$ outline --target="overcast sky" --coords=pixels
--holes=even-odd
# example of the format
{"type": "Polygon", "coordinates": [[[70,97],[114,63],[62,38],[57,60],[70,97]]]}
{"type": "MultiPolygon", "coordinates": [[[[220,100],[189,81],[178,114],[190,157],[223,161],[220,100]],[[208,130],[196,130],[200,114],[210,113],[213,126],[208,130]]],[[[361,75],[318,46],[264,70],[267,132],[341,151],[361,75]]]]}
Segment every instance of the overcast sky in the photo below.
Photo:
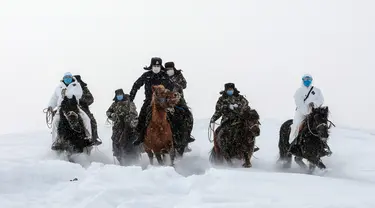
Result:
{"type": "MultiPolygon", "coordinates": [[[[150,1],[70,0],[61,1],[45,0],[1,0],[0,13],[0,67],[2,78],[0,83],[1,101],[0,115],[1,119],[0,133],[47,129],[42,111],[46,107],[55,88],[66,71],[81,75],[96,99],[91,108],[100,124],[104,124],[106,111],[112,101],[115,89],[123,88],[125,92],[129,92],[135,80],[144,72],[143,67],[149,64],[151,56],[160,56],[164,62],[174,61],[177,67],[182,69],[189,85],[184,94],[196,118],[210,118],[224,83],[234,82],[242,94],[246,96],[252,107],[258,110],[262,119],[269,118],[283,120],[293,117],[295,108],[293,94],[301,84],[301,76],[305,73],[313,74],[315,86],[320,88],[331,111],[331,118],[337,124],[359,128],[375,128],[375,105],[373,76],[375,48],[374,0],[317,0],[311,1],[291,0],[287,1],[273,0],[196,0],[182,1],[170,0],[150,1]]],[[[143,89],[138,92],[135,100],[139,111],[144,97],[143,89]]]]}

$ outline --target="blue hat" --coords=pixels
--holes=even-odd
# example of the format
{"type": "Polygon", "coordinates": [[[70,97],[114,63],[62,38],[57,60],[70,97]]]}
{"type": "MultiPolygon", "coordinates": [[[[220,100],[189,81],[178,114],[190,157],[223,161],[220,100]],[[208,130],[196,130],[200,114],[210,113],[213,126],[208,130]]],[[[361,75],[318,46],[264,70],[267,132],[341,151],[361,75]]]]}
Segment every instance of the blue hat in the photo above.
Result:
{"type": "Polygon", "coordinates": [[[73,76],[70,72],[66,72],[64,75],[64,77],[73,77],[73,76]]]}

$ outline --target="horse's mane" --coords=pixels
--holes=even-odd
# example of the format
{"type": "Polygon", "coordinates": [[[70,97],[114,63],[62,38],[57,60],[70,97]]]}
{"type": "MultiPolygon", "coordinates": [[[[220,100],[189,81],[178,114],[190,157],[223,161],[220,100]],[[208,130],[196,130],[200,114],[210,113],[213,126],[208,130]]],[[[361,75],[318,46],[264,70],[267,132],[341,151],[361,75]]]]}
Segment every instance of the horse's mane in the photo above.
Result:
{"type": "Polygon", "coordinates": [[[328,116],[330,113],[328,106],[320,106],[322,107],[313,108],[310,114],[307,114],[309,115],[305,117],[303,121],[308,121],[308,119],[312,119],[314,115],[319,115],[323,118],[327,118],[328,120],[328,116]]]}

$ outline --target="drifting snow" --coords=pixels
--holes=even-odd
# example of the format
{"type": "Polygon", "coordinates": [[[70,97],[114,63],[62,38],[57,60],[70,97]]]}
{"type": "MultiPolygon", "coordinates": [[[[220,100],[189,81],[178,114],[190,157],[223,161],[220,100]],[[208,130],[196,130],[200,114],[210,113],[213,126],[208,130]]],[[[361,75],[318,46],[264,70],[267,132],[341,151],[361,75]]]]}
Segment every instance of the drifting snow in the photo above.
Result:
{"type": "Polygon", "coordinates": [[[100,208],[111,207],[212,207],[265,207],[269,208],[274,207],[315,207],[324,208],[375,207],[375,200],[373,196],[375,189],[375,153],[372,149],[375,145],[374,135],[358,131],[336,128],[332,130],[332,135],[329,142],[334,153],[331,157],[323,159],[329,169],[325,172],[317,171],[316,175],[306,175],[294,164],[289,171],[281,171],[276,165],[278,132],[281,122],[263,121],[262,132],[256,144],[261,148],[252,160],[253,168],[249,169],[222,167],[212,167],[208,161],[208,152],[212,146],[207,139],[207,120],[196,121],[193,133],[197,141],[191,145],[193,151],[177,162],[175,168],[169,167],[148,166],[148,158],[144,155],[139,165],[124,167],[116,165],[112,156],[110,139],[111,131],[109,127],[101,127],[99,132],[104,144],[94,151],[90,157],[80,155],[77,159],[80,164],[66,162],[49,151],[51,140],[49,131],[15,135],[4,135],[0,137],[0,207],[69,207],[73,208],[80,207],[100,208]]]}

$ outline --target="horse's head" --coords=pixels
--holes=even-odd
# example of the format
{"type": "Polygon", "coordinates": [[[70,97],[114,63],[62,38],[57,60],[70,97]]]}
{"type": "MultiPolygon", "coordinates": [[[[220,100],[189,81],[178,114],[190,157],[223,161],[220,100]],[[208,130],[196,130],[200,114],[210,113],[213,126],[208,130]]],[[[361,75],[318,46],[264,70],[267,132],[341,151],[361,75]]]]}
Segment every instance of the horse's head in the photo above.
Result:
{"type": "Polygon", "coordinates": [[[246,122],[249,127],[250,131],[255,137],[260,135],[260,124],[259,119],[260,119],[259,115],[256,110],[252,109],[248,106],[247,106],[243,108],[240,113],[240,118],[246,122]]]}
{"type": "Polygon", "coordinates": [[[164,109],[167,108],[174,107],[180,100],[180,95],[178,92],[174,92],[167,89],[162,85],[154,85],[156,86],[152,86],[153,97],[153,101],[156,106],[164,109]]]}
{"type": "Polygon", "coordinates": [[[76,130],[79,129],[80,125],[80,121],[78,103],[75,96],[73,94],[72,98],[68,98],[66,95],[61,103],[61,112],[60,114],[66,118],[71,128],[76,130]]]}
{"type": "Polygon", "coordinates": [[[309,131],[313,131],[311,130],[316,129],[316,131],[319,137],[322,138],[328,138],[329,136],[329,128],[330,130],[332,124],[328,119],[329,111],[328,107],[319,107],[317,108],[313,108],[312,111],[309,115],[310,119],[309,118],[308,122],[312,122],[308,124],[309,131]]]}

